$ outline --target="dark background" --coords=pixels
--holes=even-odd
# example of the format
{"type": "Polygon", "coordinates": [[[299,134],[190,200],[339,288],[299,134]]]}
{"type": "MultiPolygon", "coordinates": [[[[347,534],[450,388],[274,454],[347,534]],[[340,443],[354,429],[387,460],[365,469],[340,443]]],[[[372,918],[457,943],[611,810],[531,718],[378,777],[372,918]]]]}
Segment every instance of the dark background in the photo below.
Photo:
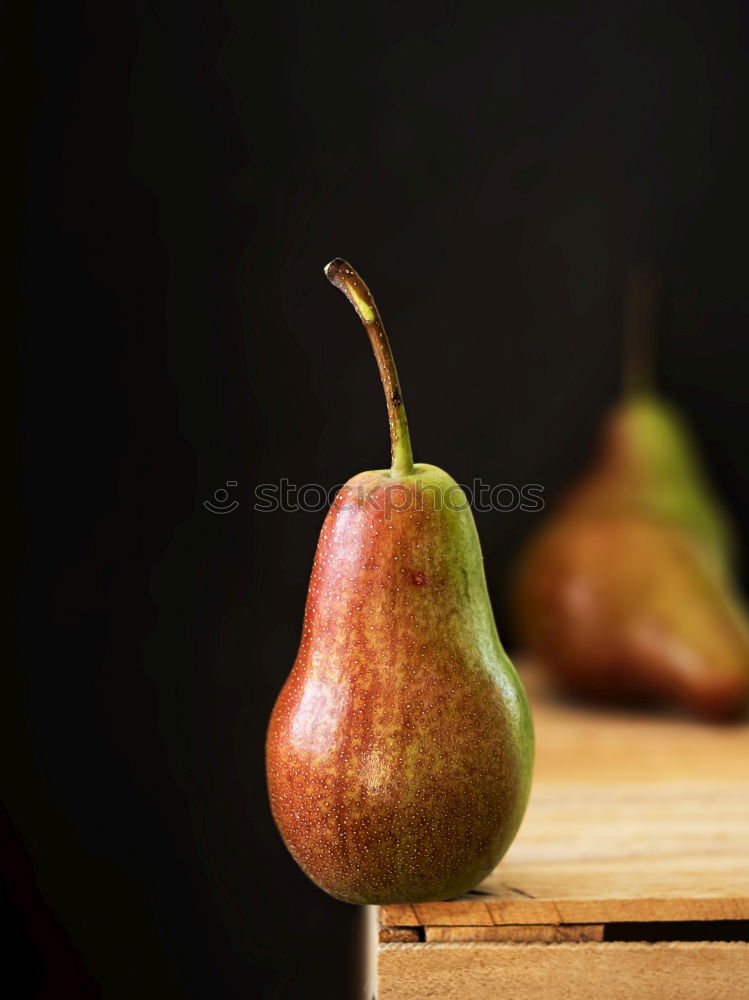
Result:
{"type": "MultiPolygon", "coordinates": [[[[664,279],[657,379],[692,420],[708,465],[747,542],[744,511],[749,500],[747,282],[747,18],[735,4],[459,4],[256,4],[233,2],[50,3],[4,7],[6,225],[16,266],[3,274],[20,319],[22,473],[12,481],[20,507],[5,529],[20,539],[19,669],[6,675],[4,869],[11,948],[3,970],[22,974],[28,996],[237,998],[347,996],[356,911],[325,897],[296,869],[274,830],[266,799],[262,757],[265,723],[294,655],[321,513],[255,513],[252,491],[261,482],[334,483],[387,462],[386,418],[374,362],[351,310],[321,275],[327,259],[343,254],[361,269],[375,291],[399,359],[417,460],[439,463],[461,482],[541,483],[551,499],[587,454],[599,414],[619,390],[621,322],[627,274],[636,258],[655,261],[664,279]],[[201,505],[231,479],[235,512],[214,516],[201,505]]],[[[511,559],[540,516],[521,512],[478,516],[490,586],[505,637],[504,592],[511,559]]]]}

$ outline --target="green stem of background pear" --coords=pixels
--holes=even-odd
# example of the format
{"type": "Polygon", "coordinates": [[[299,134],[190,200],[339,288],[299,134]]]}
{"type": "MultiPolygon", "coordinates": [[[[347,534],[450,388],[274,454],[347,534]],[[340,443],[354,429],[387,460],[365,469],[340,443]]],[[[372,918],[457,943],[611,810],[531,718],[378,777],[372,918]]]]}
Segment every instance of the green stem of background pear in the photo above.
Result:
{"type": "Polygon", "coordinates": [[[640,263],[633,268],[630,274],[625,304],[623,348],[624,396],[630,398],[650,393],[653,389],[654,378],[653,373],[659,299],[659,275],[652,264],[640,263]]]}
{"type": "Polygon", "coordinates": [[[345,294],[357,313],[368,334],[377,362],[387,402],[391,443],[391,471],[393,478],[402,478],[413,474],[414,466],[407,419],[398,376],[389,341],[373,297],[365,282],[350,264],[341,258],[336,258],[325,267],[326,278],[345,294]]]}

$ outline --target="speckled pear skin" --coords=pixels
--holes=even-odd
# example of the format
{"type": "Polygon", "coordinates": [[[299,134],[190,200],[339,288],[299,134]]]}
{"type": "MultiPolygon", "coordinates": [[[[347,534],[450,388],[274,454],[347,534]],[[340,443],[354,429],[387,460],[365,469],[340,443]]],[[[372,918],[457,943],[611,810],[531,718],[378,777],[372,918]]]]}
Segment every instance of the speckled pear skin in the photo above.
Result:
{"type": "Polygon", "coordinates": [[[308,876],[331,896],[352,903],[380,904],[447,899],[468,891],[490,873],[510,845],[522,819],[529,792],[533,755],[533,729],[524,691],[498,637],[486,587],[481,552],[474,521],[462,491],[446,473],[430,465],[416,465],[413,474],[395,480],[389,470],[361,473],[343,486],[325,520],[314,563],[299,653],[273,711],[267,738],[267,774],[272,813],[287,847],[308,876]]]}

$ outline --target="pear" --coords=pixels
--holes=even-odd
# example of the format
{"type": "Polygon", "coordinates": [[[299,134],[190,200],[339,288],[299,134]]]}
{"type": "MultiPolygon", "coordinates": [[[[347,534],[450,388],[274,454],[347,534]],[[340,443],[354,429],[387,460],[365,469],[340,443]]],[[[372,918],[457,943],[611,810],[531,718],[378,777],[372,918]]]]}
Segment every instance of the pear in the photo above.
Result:
{"type": "Polygon", "coordinates": [[[721,718],[737,714],[745,707],[749,685],[749,629],[746,615],[732,580],[733,547],[730,526],[704,478],[693,446],[674,409],[651,395],[624,400],[606,423],[601,449],[589,472],[569,493],[521,561],[514,598],[519,639],[573,691],[611,697],[649,697],[676,704],[705,717],[721,718]]]}
{"type": "Polygon", "coordinates": [[[651,391],[638,391],[627,396],[609,415],[605,423],[597,456],[589,472],[567,503],[580,513],[584,509],[601,512],[630,511],[653,517],[679,525],[697,540],[717,569],[728,576],[734,561],[734,540],[729,522],[706,478],[688,429],[676,408],[651,391]]]}
{"type": "Polygon", "coordinates": [[[605,422],[600,447],[587,474],[569,492],[521,560],[514,600],[518,633],[525,644],[573,692],[617,698],[656,698],[713,719],[735,715],[745,707],[749,690],[749,629],[745,612],[732,581],[734,546],[730,525],[706,479],[690,435],[677,410],[644,384],[642,343],[653,324],[654,282],[643,272],[635,274],[630,299],[629,336],[635,379],[605,422]]]}
{"type": "Polygon", "coordinates": [[[745,706],[749,689],[749,632],[744,611],[732,587],[718,572],[702,545],[677,524],[638,513],[579,513],[569,509],[552,523],[531,546],[520,571],[516,597],[519,633],[533,653],[573,692],[614,699],[646,698],[676,704],[696,714],[717,719],[735,715],[745,706]]]}
{"type": "Polygon", "coordinates": [[[491,872],[508,848],[520,824],[528,799],[533,753],[532,723],[524,690],[499,640],[487,591],[478,536],[465,494],[449,475],[435,466],[413,463],[403,398],[389,344],[371,293],[351,265],[337,258],[324,269],[328,279],[347,295],[369,334],[385,390],[390,424],[392,467],[353,476],[340,490],[325,519],[314,562],[298,656],[273,710],[267,737],[266,760],[270,803],[277,827],[293,857],[312,880],[332,896],[351,903],[374,904],[439,900],[465,893],[491,872]]]}

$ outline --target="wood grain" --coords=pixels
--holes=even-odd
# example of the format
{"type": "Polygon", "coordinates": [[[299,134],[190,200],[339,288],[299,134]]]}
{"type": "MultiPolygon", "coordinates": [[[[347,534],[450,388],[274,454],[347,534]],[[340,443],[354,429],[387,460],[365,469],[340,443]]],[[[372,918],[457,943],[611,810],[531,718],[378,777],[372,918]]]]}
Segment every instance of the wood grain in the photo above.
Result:
{"type": "Polygon", "coordinates": [[[616,942],[581,944],[452,944],[382,945],[380,951],[380,980],[378,1000],[486,1000],[493,997],[510,997],[514,1000],[567,1000],[571,997],[580,1000],[644,1000],[749,1000],[749,943],[671,943],[645,944],[616,942]]]}
{"type": "Polygon", "coordinates": [[[536,925],[468,926],[431,926],[425,928],[425,942],[478,942],[493,941],[538,942],[555,943],[567,941],[603,941],[604,925],[556,925],[542,924],[536,925]]]}

